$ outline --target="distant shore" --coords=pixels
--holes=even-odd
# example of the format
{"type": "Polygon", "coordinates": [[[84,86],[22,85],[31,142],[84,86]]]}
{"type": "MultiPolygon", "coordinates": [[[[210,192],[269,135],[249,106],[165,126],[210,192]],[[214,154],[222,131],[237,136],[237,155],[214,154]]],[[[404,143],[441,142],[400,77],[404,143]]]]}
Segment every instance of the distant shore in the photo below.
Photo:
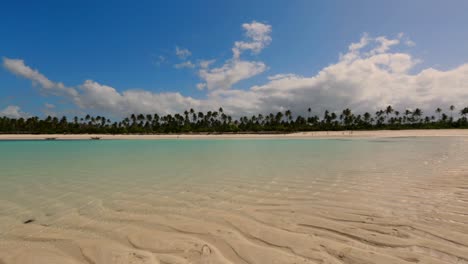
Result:
{"type": "Polygon", "coordinates": [[[92,138],[106,140],[127,140],[131,139],[140,140],[175,139],[297,139],[330,138],[375,138],[398,137],[454,137],[458,136],[463,137],[468,137],[468,129],[436,129],[434,130],[386,130],[364,131],[329,131],[301,132],[277,134],[244,133],[234,134],[155,134],[119,134],[115,135],[107,134],[0,134],[0,140],[41,140],[45,139],[68,140],[87,140],[92,138]]]}

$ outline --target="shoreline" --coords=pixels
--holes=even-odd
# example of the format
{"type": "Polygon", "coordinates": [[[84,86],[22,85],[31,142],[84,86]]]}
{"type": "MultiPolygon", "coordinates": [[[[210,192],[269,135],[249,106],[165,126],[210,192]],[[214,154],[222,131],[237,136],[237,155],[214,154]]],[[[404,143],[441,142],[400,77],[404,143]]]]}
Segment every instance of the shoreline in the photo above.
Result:
{"type": "Polygon", "coordinates": [[[359,138],[370,138],[415,137],[468,137],[468,129],[422,129],[420,130],[386,130],[364,131],[330,131],[300,132],[277,134],[258,134],[254,133],[248,134],[170,134],[118,134],[114,135],[108,134],[0,134],[0,140],[44,140],[47,138],[53,138],[57,140],[91,140],[91,138],[98,138],[102,140],[151,140],[174,139],[308,139],[359,138]]]}

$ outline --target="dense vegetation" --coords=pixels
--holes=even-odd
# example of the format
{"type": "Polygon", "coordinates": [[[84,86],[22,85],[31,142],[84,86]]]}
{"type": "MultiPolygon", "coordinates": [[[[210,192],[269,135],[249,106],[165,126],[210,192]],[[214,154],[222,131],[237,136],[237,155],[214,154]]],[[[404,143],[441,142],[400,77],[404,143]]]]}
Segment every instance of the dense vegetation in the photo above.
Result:
{"type": "Polygon", "coordinates": [[[120,121],[113,122],[103,116],[87,116],[83,118],[74,117],[72,121],[64,117],[60,118],[48,116],[45,120],[35,117],[14,119],[6,117],[0,117],[0,133],[107,133],[114,134],[137,133],[198,133],[209,132],[220,133],[233,132],[237,133],[248,132],[263,132],[267,133],[282,132],[340,130],[365,130],[388,129],[431,129],[454,128],[468,128],[468,106],[456,112],[454,105],[448,108],[449,114],[444,113],[441,108],[437,108],[433,115],[424,115],[421,109],[417,108],[413,111],[408,110],[401,112],[394,110],[390,105],[383,110],[379,110],[374,114],[366,113],[356,115],[348,108],[339,113],[326,111],[322,117],[312,115],[309,107],[307,118],[299,115],[294,116],[291,111],[279,112],[275,114],[246,116],[236,119],[224,113],[222,107],[218,111],[196,112],[192,109],[181,114],[159,116],[158,114],[134,114],[120,121]]]}

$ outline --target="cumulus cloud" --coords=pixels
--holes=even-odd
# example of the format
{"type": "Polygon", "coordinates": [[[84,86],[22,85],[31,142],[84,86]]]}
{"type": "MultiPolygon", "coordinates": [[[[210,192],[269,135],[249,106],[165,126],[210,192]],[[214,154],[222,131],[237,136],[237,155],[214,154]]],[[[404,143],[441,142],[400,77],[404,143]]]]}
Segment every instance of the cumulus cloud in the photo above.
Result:
{"type": "Polygon", "coordinates": [[[47,77],[40,73],[36,70],[24,64],[24,61],[20,59],[3,58],[3,66],[8,70],[18,76],[23,77],[32,81],[33,85],[38,85],[42,87],[44,92],[55,95],[64,95],[76,98],[77,94],[76,90],[72,88],[65,87],[63,83],[58,83],[50,81],[47,77]]]}
{"type": "Polygon", "coordinates": [[[234,84],[242,80],[250,78],[261,73],[265,71],[267,67],[263,62],[247,61],[233,59],[228,61],[222,66],[217,68],[207,69],[203,69],[203,68],[199,70],[199,75],[205,82],[205,86],[209,89],[229,89],[234,84]]]}
{"type": "Polygon", "coordinates": [[[214,90],[209,93],[207,102],[212,105],[217,103],[223,106],[226,111],[239,114],[264,113],[282,111],[289,109],[296,113],[305,114],[307,109],[311,107],[315,114],[322,115],[325,110],[338,111],[348,107],[358,112],[375,111],[388,105],[392,105],[396,108],[401,109],[419,107],[429,112],[433,112],[436,107],[447,107],[452,104],[461,106],[465,105],[468,98],[468,64],[464,64],[451,70],[443,71],[431,68],[425,69],[417,73],[409,73],[421,61],[406,53],[390,51],[401,44],[404,36],[400,35],[395,38],[389,38],[385,36],[374,37],[364,34],[358,42],[349,44],[348,51],[339,57],[338,61],[309,76],[302,76],[292,73],[284,73],[270,76],[266,83],[254,86],[247,90],[214,90]]]}
{"type": "Polygon", "coordinates": [[[377,47],[372,50],[370,54],[373,55],[387,52],[391,47],[399,44],[400,43],[400,39],[389,39],[384,36],[382,36],[375,38],[375,40],[378,43],[377,47]]]}
{"type": "Polygon", "coordinates": [[[399,38],[402,42],[403,43],[408,47],[413,47],[417,44],[415,42],[410,39],[407,35],[401,32],[401,33],[398,34],[398,40],[399,38]]]}
{"type": "Polygon", "coordinates": [[[246,50],[250,50],[254,53],[258,53],[267,46],[271,43],[272,39],[270,35],[272,29],[271,25],[265,24],[258,22],[254,21],[251,23],[245,23],[241,26],[245,31],[246,36],[251,40],[249,41],[236,41],[233,48],[233,52],[234,58],[239,58],[241,53],[246,50]]]}
{"type": "Polygon", "coordinates": [[[202,86],[210,90],[217,89],[229,89],[236,83],[242,80],[248,79],[265,71],[267,67],[263,62],[242,60],[240,57],[243,51],[250,50],[254,53],[259,53],[264,48],[271,43],[271,27],[272,26],[254,21],[251,23],[244,23],[241,27],[245,30],[245,34],[249,41],[236,41],[232,50],[233,54],[232,58],[228,60],[220,67],[208,68],[215,61],[202,61],[200,64],[201,67],[198,73],[199,77],[206,83],[202,86]]]}
{"type": "Polygon", "coordinates": [[[195,67],[195,63],[194,65],[191,61],[186,61],[178,64],[176,64],[173,66],[177,69],[190,68],[190,69],[195,67]]]}
{"type": "Polygon", "coordinates": [[[198,83],[196,86],[198,90],[202,90],[206,88],[206,83],[198,83]]]}
{"type": "Polygon", "coordinates": [[[0,117],[4,116],[6,117],[13,118],[17,118],[26,117],[29,115],[26,113],[22,112],[19,106],[11,105],[10,105],[5,108],[6,109],[0,110],[0,117]]]}
{"type": "Polygon", "coordinates": [[[188,107],[196,107],[200,104],[198,101],[190,97],[185,97],[178,93],[154,93],[143,90],[129,90],[122,92],[118,92],[115,88],[101,84],[91,80],[86,80],[83,85],[80,86],[80,95],[83,108],[97,110],[103,112],[109,112],[116,115],[123,115],[133,113],[172,113],[180,111],[188,107]]]}
{"type": "MultiPolygon", "coordinates": [[[[205,81],[197,84],[198,89],[208,89],[205,98],[200,99],[184,96],[179,93],[155,93],[143,90],[133,90],[119,91],[115,88],[87,79],[82,85],[72,88],[76,93],[60,93],[60,96],[72,97],[78,107],[87,111],[91,109],[98,112],[122,116],[132,113],[174,113],[193,108],[199,111],[213,110],[222,107],[227,112],[235,116],[282,111],[289,109],[294,113],[305,114],[309,106],[315,114],[323,115],[323,110],[338,111],[348,107],[357,112],[375,111],[389,105],[401,110],[418,107],[431,113],[438,107],[447,107],[452,104],[460,107],[465,106],[468,99],[468,64],[464,64],[449,70],[438,70],[430,67],[414,73],[414,66],[420,61],[407,53],[395,51],[399,45],[405,44],[401,36],[391,38],[383,36],[374,37],[364,34],[358,42],[348,45],[348,50],[339,56],[338,60],[317,72],[302,76],[292,73],[282,73],[271,76],[264,83],[253,86],[246,90],[227,89],[246,76],[253,76],[265,70],[265,64],[232,58],[219,68],[209,68],[210,62],[199,70],[205,81]],[[225,89],[214,89],[220,87],[225,89]]],[[[46,89],[52,89],[57,85],[37,71],[25,65],[23,61],[8,59],[16,62],[22,67],[5,67],[14,73],[38,83],[46,89]]],[[[15,108],[10,108],[9,113],[15,113],[15,108]]]]}
{"type": "Polygon", "coordinates": [[[46,103],[44,105],[46,109],[51,109],[55,108],[55,105],[54,104],[46,103]]]}
{"type": "Polygon", "coordinates": [[[201,60],[199,63],[200,67],[204,69],[207,68],[217,60],[211,59],[213,60],[201,60]]]}
{"type": "Polygon", "coordinates": [[[176,47],[176,54],[179,58],[183,60],[191,56],[191,52],[188,49],[180,48],[177,46],[176,47]]]}
{"type": "Polygon", "coordinates": [[[391,47],[399,44],[399,39],[389,39],[385,37],[370,38],[366,33],[359,41],[350,45],[347,53],[341,56],[338,62],[322,69],[317,74],[307,77],[290,74],[278,75],[271,77],[269,82],[250,88],[260,99],[261,103],[268,112],[287,108],[303,114],[309,106],[317,113],[322,113],[325,109],[332,110],[340,110],[347,107],[360,112],[365,111],[374,111],[389,104],[401,109],[409,107],[421,107],[432,112],[437,106],[446,107],[451,104],[464,105],[468,97],[468,65],[465,64],[448,71],[440,71],[432,68],[426,69],[416,74],[408,73],[419,61],[409,54],[389,51],[391,47]]]}

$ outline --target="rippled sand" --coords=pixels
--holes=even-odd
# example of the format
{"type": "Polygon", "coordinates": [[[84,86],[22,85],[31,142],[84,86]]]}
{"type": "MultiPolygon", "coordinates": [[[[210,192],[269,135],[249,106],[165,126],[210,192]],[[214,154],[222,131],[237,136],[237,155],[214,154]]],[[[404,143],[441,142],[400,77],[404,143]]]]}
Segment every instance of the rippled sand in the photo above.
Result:
{"type": "MultiPolygon", "coordinates": [[[[204,170],[214,170],[220,162],[220,167],[231,166],[239,168],[194,178],[190,174],[197,165],[180,160],[178,168],[187,167],[187,171],[179,169],[180,178],[167,178],[156,181],[139,177],[138,166],[129,161],[127,167],[135,167],[126,180],[116,179],[111,183],[105,175],[91,179],[83,177],[60,180],[18,182],[10,173],[6,179],[9,189],[0,196],[0,263],[206,263],[464,263],[468,263],[468,166],[466,162],[468,143],[464,137],[446,140],[428,139],[413,145],[412,141],[377,140],[365,143],[367,150],[361,152],[359,142],[342,149],[338,141],[332,144],[337,149],[325,155],[337,156],[336,167],[330,161],[316,162],[309,166],[307,161],[299,163],[277,160],[278,173],[262,173],[266,166],[273,166],[268,159],[250,163],[238,158],[220,161],[211,156],[197,157],[198,161],[214,162],[204,170]],[[289,175],[283,165],[291,167],[289,175]],[[245,161],[243,164],[230,164],[237,161],[245,161]]],[[[90,167],[69,168],[70,171],[87,175],[97,170],[90,167]]],[[[305,147],[289,155],[308,153],[305,147]]],[[[238,150],[227,149],[234,155],[238,150]]],[[[320,156],[322,151],[316,151],[314,155],[320,156]]]]}

